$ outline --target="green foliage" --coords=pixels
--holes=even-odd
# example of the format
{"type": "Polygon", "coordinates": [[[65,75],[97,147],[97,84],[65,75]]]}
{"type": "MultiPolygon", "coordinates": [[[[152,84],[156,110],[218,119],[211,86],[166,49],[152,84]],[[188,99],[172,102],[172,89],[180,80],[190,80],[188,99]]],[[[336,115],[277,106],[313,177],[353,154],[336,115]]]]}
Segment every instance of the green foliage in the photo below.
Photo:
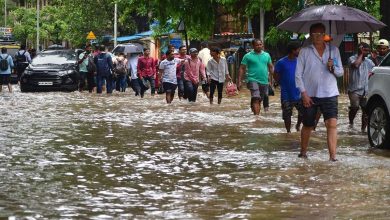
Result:
{"type": "MultiPolygon", "coordinates": [[[[118,3],[118,28],[120,35],[133,34],[137,32],[136,16],[145,16],[151,21],[157,20],[161,25],[154,27],[156,35],[164,34],[177,27],[180,21],[184,21],[189,39],[208,39],[213,33],[218,13],[227,12],[244,20],[259,14],[260,7],[267,11],[276,11],[276,17],[270,29],[266,35],[266,43],[273,45],[290,39],[288,33],[279,30],[274,27],[288,17],[300,10],[299,3],[303,0],[82,0],[50,0],[50,6],[44,7],[41,11],[41,38],[54,42],[58,42],[62,40],[67,40],[75,46],[81,46],[87,42],[86,37],[89,31],[93,31],[96,36],[112,35],[114,23],[114,4],[118,3]]],[[[35,8],[36,1],[27,1],[32,8],[15,8],[10,2],[10,23],[14,29],[14,35],[21,41],[34,41],[36,36],[35,29],[36,25],[35,8]]],[[[368,12],[379,18],[379,0],[305,0],[312,4],[341,4],[355,7],[368,12]]]]}

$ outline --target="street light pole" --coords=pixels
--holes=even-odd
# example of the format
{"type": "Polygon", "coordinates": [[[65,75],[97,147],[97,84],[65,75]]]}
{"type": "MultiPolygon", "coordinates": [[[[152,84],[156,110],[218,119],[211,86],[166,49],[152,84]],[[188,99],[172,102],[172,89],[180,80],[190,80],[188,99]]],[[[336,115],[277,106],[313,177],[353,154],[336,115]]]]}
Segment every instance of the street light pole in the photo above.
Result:
{"type": "Polygon", "coordinates": [[[40,9],[39,0],[37,0],[37,31],[36,46],[36,51],[39,52],[39,27],[40,29],[39,23],[40,9]]]}
{"type": "Polygon", "coordinates": [[[117,3],[115,3],[114,16],[114,47],[117,46],[117,3]]]}

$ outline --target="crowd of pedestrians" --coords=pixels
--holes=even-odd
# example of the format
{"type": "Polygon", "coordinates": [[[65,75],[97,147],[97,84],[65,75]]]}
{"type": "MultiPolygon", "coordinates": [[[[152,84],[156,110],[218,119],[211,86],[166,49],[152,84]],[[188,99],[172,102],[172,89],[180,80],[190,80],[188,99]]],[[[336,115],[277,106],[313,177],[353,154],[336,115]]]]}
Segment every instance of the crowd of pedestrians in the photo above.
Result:
{"type": "MultiPolygon", "coordinates": [[[[294,129],[301,132],[301,149],[298,156],[306,159],[311,133],[315,128],[321,115],[323,116],[327,133],[327,142],[330,161],[336,161],[338,105],[339,90],[337,84],[337,78],[343,76],[344,71],[338,48],[325,42],[325,27],[321,22],[311,26],[310,30],[311,44],[302,48],[300,42],[290,42],[287,46],[287,54],[276,62],[274,67],[270,54],[264,51],[263,42],[257,38],[252,41],[252,50],[245,54],[240,64],[237,86],[240,88],[244,77],[251,96],[250,107],[254,115],[260,115],[261,102],[267,111],[269,89],[272,88],[270,77],[272,76],[281,89],[281,98],[282,117],[287,133],[291,132],[293,109],[297,109],[297,122],[294,129]]],[[[225,81],[232,81],[228,68],[228,60],[221,56],[221,49],[216,47],[208,48],[207,43],[202,42],[200,52],[195,48],[190,48],[188,56],[186,46],[180,46],[176,55],[174,45],[170,45],[160,61],[151,57],[149,48],[145,48],[142,55],[129,53],[127,58],[124,53],[110,54],[103,45],[96,47],[93,52],[91,46],[87,45],[84,51],[78,55],[78,65],[80,76],[79,89],[81,93],[85,88],[90,92],[101,93],[105,92],[109,94],[116,90],[124,93],[129,85],[136,96],[144,97],[146,91],[150,90],[151,96],[165,93],[166,102],[171,104],[174,99],[176,91],[179,99],[185,99],[191,102],[196,102],[199,84],[212,105],[214,101],[215,91],[217,90],[217,103],[221,105],[225,81]]],[[[372,51],[369,45],[363,42],[358,45],[357,53],[348,59],[348,66],[350,70],[348,92],[350,103],[348,114],[350,126],[352,127],[359,108],[362,110],[361,132],[365,132],[368,123],[367,114],[365,109],[369,74],[372,68],[380,63],[389,51],[389,42],[382,38],[378,43],[376,50],[372,51]]],[[[13,58],[7,52],[6,48],[1,48],[0,63],[0,85],[8,85],[9,91],[13,92],[10,82],[11,69],[15,69],[19,78],[32,58],[23,45],[13,58]]]]}

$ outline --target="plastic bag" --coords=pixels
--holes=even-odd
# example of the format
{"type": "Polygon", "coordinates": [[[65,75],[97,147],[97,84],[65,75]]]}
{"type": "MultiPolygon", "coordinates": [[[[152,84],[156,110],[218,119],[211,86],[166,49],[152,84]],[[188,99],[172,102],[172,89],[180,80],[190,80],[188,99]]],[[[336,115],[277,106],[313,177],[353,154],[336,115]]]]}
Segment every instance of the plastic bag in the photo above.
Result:
{"type": "Polygon", "coordinates": [[[232,81],[229,81],[226,86],[226,91],[225,89],[227,96],[233,96],[238,95],[238,91],[236,83],[235,85],[232,81]]]}

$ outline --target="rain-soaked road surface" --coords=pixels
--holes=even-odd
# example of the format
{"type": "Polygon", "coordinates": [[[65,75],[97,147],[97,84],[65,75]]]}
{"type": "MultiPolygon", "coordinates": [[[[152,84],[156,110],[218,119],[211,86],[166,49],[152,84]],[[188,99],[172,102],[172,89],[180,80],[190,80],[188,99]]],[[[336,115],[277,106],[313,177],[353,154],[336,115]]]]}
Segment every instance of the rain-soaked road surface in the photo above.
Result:
{"type": "Polygon", "coordinates": [[[200,95],[197,103],[191,104],[175,99],[172,105],[166,105],[163,96],[150,97],[149,93],[143,101],[129,92],[110,96],[82,93],[20,93],[17,87],[12,95],[5,91],[0,95],[1,106],[0,161],[0,218],[19,219],[390,219],[390,151],[370,149],[366,136],[359,132],[359,121],[354,129],[349,129],[346,117],[348,102],[345,96],[339,98],[340,106],[338,162],[328,162],[324,126],[321,122],[311,141],[308,161],[297,158],[299,147],[299,133],[286,134],[281,117],[279,98],[271,97],[271,111],[257,119],[251,115],[247,93],[233,98],[224,98],[221,105],[210,106],[204,96],[200,95]]]}

